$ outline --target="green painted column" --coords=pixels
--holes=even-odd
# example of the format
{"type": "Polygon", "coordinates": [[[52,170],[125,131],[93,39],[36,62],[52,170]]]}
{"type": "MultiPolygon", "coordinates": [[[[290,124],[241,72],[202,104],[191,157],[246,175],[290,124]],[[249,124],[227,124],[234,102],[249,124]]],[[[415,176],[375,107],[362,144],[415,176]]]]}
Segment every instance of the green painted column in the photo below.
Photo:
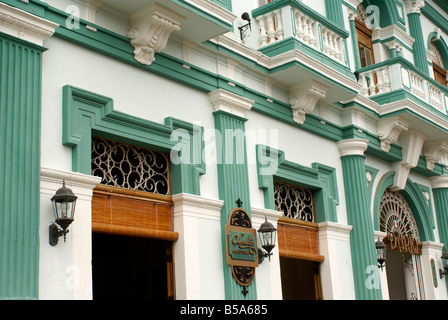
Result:
{"type": "Polygon", "coordinates": [[[338,27],[344,28],[344,20],[343,13],[342,4],[341,0],[325,0],[326,14],[328,19],[335,23],[338,27]]]}
{"type": "Polygon", "coordinates": [[[46,49],[42,46],[45,39],[51,36],[58,25],[0,2],[0,11],[9,18],[0,21],[0,81],[0,274],[0,299],[38,299],[39,287],[39,228],[40,206],[40,157],[42,58],[43,53],[46,49]]]}
{"type": "Polygon", "coordinates": [[[38,299],[39,233],[40,165],[41,70],[43,48],[0,33],[0,190],[0,299],[38,299]]]}
{"type": "Polygon", "coordinates": [[[350,240],[352,261],[356,298],[359,300],[373,300],[382,299],[381,287],[379,281],[376,254],[374,232],[372,217],[369,206],[368,187],[366,176],[366,172],[364,151],[367,149],[368,141],[361,139],[351,139],[338,142],[342,163],[348,223],[353,229],[350,235],[350,240]]]}
{"type": "MultiPolygon", "coordinates": [[[[431,178],[432,188],[434,199],[434,204],[436,212],[436,216],[439,234],[440,242],[444,244],[444,250],[448,250],[448,175],[431,178]]],[[[445,277],[447,284],[448,286],[448,277],[445,277]]]]}
{"type": "Polygon", "coordinates": [[[413,47],[414,59],[414,63],[416,67],[427,75],[429,75],[429,71],[426,52],[425,43],[420,16],[420,11],[425,3],[421,0],[417,1],[413,0],[407,0],[408,11],[408,15],[410,34],[415,40],[413,47]]]}
{"type": "Polygon", "coordinates": [[[350,33],[351,35],[353,49],[354,57],[355,70],[360,69],[361,67],[360,56],[358,46],[357,32],[356,31],[355,20],[356,14],[353,12],[349,14],[350,33]]]}
{"type": "Polygon", "coordinates": [[[229,213],[236,207],[238,198],[242,201],[242,207],[250,216],[250,200],[248,170],[246,153],[245,130],[245,122],[244,113],[252,108],[253,101],[247,99],[226,91],[219,89],[210,93],[210,98],[214,107],[214,117],[215,121],[217,162],[219,193],[220,199],[224,201],[221,213],[222,245],[224,278],[225,284],[225,298],[228,300],[253,300],[257,298],[256,287],[255,281],[247,287],[248,292],[245,296],[242,292],[243,288],[238,284],[233,277],[231,269],[226,260],[226,243],[224,230],[224,226],[228,223],[229,213]]]}

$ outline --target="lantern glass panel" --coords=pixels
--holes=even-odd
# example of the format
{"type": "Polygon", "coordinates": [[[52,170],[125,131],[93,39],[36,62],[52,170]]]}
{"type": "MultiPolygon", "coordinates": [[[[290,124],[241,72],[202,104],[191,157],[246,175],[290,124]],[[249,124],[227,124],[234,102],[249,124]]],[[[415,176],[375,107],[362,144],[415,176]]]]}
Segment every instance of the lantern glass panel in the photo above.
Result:
{"type": "Polygon", "coordinates": [[[379,261],[385,261],[386,259],[386,247],[382,247],[382,248],[377,249],[377,256],[379,261]]]}

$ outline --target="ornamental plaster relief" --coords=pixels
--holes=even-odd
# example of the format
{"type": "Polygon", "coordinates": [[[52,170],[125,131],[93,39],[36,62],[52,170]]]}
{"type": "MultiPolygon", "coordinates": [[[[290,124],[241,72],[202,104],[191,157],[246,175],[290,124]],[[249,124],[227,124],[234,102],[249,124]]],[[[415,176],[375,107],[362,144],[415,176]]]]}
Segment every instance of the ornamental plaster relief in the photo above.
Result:
{"type": "Polygon", "coordinates": [[[377,133],[381,141],[381,150],[385,152],[389,152],[391,144],[395,143],[398,139],[400,134],[404,131],[408,130],[410,122],[398,116],[396,117],[388,118],[378,121],[378,131],[377,133]]]}
{"type": "Polygon", "coordinates": [[[407,13],[409,14],[414,13],[419,13],[421,12],[421,8],[425,6],[425,1],[423,0],[405,0],[405,3],[408,9],[407,13]]]}
{"type": "Polygon", "coordinates": [[[185,18],[172,11],[156,3],[138,11],[131,15],[131,27],[128,33],[128,37],[130,38],[130,42],[133,46],[135,59],[140,63],[145,65],[149,65],[155,60],[154,56],[156,52],[162,52],[165,48],[170,35],[174,31],[180,31],[180,24],[185,18]]]}
{"type": "Polygon", "coordinates": [[[425,145],[423,150],[423,154],[426,160],[426,165],[429,170],[434,170],[435,163],[439,162],[441,158],[444,154],[448,153],[448,141],[446,140],[441,140],[443,141],[438,141],[426,144],[425,145]]]}
{"type": "Polygon", "coordinates": [[[293,113],[293,118],[296,123],[303,124],[305,120],[307,114],[312,113],[318,101],[326,96],[326,93],[329,89],[315,81],[312,81],[307,83],[294,86],[290,89],[290,96],[289,103],[291,106],[293,113]]]}

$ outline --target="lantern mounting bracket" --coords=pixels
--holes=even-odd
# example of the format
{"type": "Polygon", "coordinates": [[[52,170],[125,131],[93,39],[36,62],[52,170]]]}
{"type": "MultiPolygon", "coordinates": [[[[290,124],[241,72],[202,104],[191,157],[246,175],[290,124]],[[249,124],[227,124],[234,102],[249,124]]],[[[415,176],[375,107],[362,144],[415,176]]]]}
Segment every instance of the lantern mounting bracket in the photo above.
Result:
{"type": "Polygon", "coordinates": [[[55,246],[58,244],[59,237],[64,237],[64,242],[66,242],[66,234],[70,231],[67,229],[61,229],[54,223],[49,226],[49,241],[50,245],[55,246]]]}

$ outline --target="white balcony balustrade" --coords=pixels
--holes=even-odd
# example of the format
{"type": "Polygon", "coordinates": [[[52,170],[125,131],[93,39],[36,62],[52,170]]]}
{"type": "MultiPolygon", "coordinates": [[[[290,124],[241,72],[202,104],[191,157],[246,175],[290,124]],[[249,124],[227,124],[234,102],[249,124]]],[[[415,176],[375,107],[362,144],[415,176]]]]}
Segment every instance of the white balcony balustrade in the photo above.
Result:
{"type": "Polygon", "coordinates": [[[362,85],[360,92],[363,96],[367,96],[370,97],[379,94],[391,91],[391,77],[390,70],[389,66],[385,66],[373,69],[360,73],[359,80],[362,85]]]}
{"type": "Polygon", "coordinates": [[[256,17],[260,29],[259,42],[260,48],[283,40],[287,37],[292,37],[296,39],[301,43],[312,48],[341,63],[345,64],[345,51],[344,38],[331,29],[331,26],[322,21],[318,21],[298,8],[290,6],[286,6],[257,16],[256,17]]]}
{"type": "Polygon", "coordinates": [[[372,98],[376,96],[396,90],[403,89],[409,92],[414,96],[430,105],[434,108],[446,114],[447,114],[448,88],[443,87],[434,80],[427,76],[421,74],[417,71],[408,63],[402,59],[400,60],[396,59],[388,64],[380,63],[359,70],[359,82],[363,85],[359,93],[366,97],[372,98]]]}
{"type": "Polygon", "coordinates": [[[282,14],[280,9],[273,11],[261,16],[255,17],[258,22],[260,31],[260,46],[264,46],[284,39],[283,24],[282,18],[282,14]]]}

